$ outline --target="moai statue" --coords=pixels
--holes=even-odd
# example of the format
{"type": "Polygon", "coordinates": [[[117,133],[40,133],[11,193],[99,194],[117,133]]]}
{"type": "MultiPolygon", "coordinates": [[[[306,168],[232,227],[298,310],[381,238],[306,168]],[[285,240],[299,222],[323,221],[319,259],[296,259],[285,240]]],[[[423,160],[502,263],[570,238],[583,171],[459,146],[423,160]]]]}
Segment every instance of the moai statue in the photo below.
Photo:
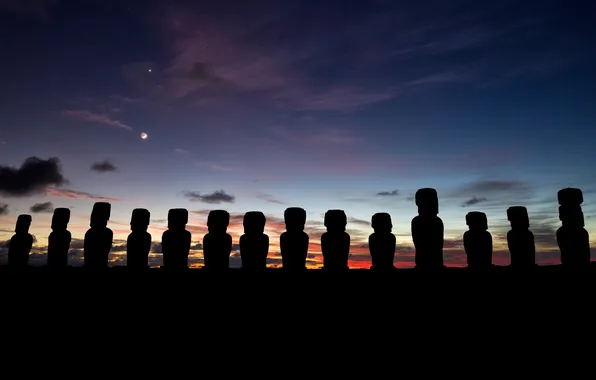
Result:
{"type": "Polygon", "coordinates": [[[182,270],[188,268],[188,258],[190,251],[192,237],[190,232],[185,229],[188,222],[188,210],[181,208],[170,209],[168,213],[168,229],[162,235],[163,268],[170,270],[182,270]]]}
{"type": "Polygon", "coordinates": [[[148,268],[148,259],[151,246],[152,236],[147,232],[150,221],[150,212],[146,209],[139,209],[141,208],[133,210],[130,223],[132,232],[128,235],[126,250],[127,248],[127,268],[132,269],[143,269],[148,268]]]}
{"type": "Polygon", "coordinates": [[[211,269],[220,270],[229,268],[229,262],[232,246],[232,237],[226,232],[229,225],[230,217],[229,213],[224,210],[213,210],[209,213],[207,222],[208,232],[204,237],[203,241],[204,259],[204,268],[209,270],[211,269]]]}
{"type": "Polygon", "coordinates": [[[280,239],[280,247],[282,259],[282,265],[284,270],[298,271],[302,271],[306,269],[306,261],[308,253],[309,241],[309,235],[304,231],[306,220],[306,212],[303,208],[295,207],[285,209],[284,218],[286,227],[286,231],[281,234],[280,239]]]}
{"type": "Polygon", "coordinates": [[[68,266],[68,253],[71,241],[71,234],[67,229],[70,218],[70,210],[67,208],[56,208],[53,214],[51,227],[52,231],[48,238],[48,252],[47,263],[50,268],[64,268],[68,266]]]}
{"type": "Polygon", "coordinates": [[[109,253],[112,247],[113,241],[113,231],[107,227],[111,212],[111,207],[110,203],[104,202],[96,202],[93,207],[90,220],[90,228],[86,233],[84,239],[84,267],[90,269],[106,269],[108,266],[109,253]]]}
{"type": "Polygon", "coordinates": [[[33,236],[28,232],[32,221],[32,216],[24,214],[18,216],[15,229],[15,234],[10,240],[8,250],[8,266],[16,268],[27,268],[29,261],[29,256],[33,243],[33,236]]]}
{"type": "Polygon", "coordinates": [[[372,218],[372,226],[374,233],[369,236],[369,249],[372,261],[371,270],[382,270],[386,271],[395,269],[393,264],[396,246],[396,238],[394,234],[392,234],[392,223],[391,216],[387,213],[375,213],[372,218]]]}
{"type": "Polygon", "coordinates": [[[261,270],[266,269],[267,258],[269,247],[269,237],[264,232],[266,221],[266,217],[262,212],[256,211],[249,211],[244,216],[243,224],[245,233],[240,238],[240,252],[243,269],[254,270],[261,270]]]}
{"type": "Polygon", "coordinates": [[[558,191],[559,215],[562,225],[557,231],[556,235],[561,254],[561,263],[566,266],[581,267],[590,263],[590,252],[589,235],[584,226],[584,218],[581,206],[583,202],[583,194],[580,189],[572,188],[568,188],[558,191]]]}
{"type": "Polygon", "coordinates": [[[464,248],[467,256],[468,268],[473,269],[487,269],[492,267],[492,255],[493,251],[492,240],[492,236],[488,230],[487,218],[485,213],[473,211],[475,212],[469,212],[466,216],[466,223],[469,227],[469,230],[465,232],[463,238],[464,248]]]}
{"type": "Polygon", "coordinates": [[[444,226],[440,217],[438,217],[439,209],[437,190],[430,188],[424,188],[418,190],[415,195],[415,202],[418,208],[418,215],[412,219],[411,226],[412,237],[415,248],[415,262],[416,268],[427,269],[436,269],[443,268],[444,264],[443,257],[444,231],[444,226]]]}
{"type": "Polygon", "coordinates": [[[536,266],[535,259],[535,242],[533,233],[529,229],[530,226],[528,213],[526,208],[522,206],[514,206],[507,209],[507,217],[511,225],[511,229],[507,234],[507,241],[512,263],[509,265],[513,268],[531,268],[536,266]]]}
{"type": "Polygon", "coordinates": [[[349,269],[348,263],[350,250],[350,235],[346,232],[347,218],[344,210],[329,210],[325,213],[324,220],[324,224],[327,230],[321,237],[321,246],[323,257],[323,269],[333,271],[341,271],[349,269]]]}

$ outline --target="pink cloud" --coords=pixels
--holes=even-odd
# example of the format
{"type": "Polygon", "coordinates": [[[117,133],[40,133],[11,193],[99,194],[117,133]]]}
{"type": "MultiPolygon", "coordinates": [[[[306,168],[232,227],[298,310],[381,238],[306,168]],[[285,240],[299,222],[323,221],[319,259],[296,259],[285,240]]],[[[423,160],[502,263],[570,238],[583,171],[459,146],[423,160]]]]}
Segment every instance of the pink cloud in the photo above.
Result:
{"type": "Polygon", "coordinates": [[[306,110],[348,110],[390,99],[396,95],[396,90],[383,84],[376,88],[371,88],[370,83],[317,86],[303,62],[318,55],[322,48],[319,39],[307,40],[297,46],[279,46],[274,49],[261,44],[247,43],[247,37],[260,27],[258,19],[240,24],[208,14],[173,6],[162,9],[160,27],[165,39],[170,41],[171,57],[161,70],[152,69],[152,75],[147,75],[149,68],[155,66],[150,62],[140,62],[127,65],[124,69],[124,76],[141,90],[156,100],[168,102],[195,97],[194,103],[211,107],[214,103],[230,101],[236,95],[253,94],[248,99],[261,98],[290,108],[306,110]]]}
{"type": "Polygon", "coordinates": [[[104,202],[118,202],[122,200],[117,198],[104,197],[95,195],[85,192],[78,191],[67,189],[61,189],[48,187],[50,188],[45,188],[46,194],[58,197],[62,197],[70,199],[90,199],[95,201],[104,202]]]}
{"type": "Polygon", "coordinates": [[[85,121],[98,123],[132,131],[132,127],[129,126],[118,120],[112,118],[106,114],[97,114],[87,110],[66,110],[62,112],[63,116],[74,118],[85,121]]]}

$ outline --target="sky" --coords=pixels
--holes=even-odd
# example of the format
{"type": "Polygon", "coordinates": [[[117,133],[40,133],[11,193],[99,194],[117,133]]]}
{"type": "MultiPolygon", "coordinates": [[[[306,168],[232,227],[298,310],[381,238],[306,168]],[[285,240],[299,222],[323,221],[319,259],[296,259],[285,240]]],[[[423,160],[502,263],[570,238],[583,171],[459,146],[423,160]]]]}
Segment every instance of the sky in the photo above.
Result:
{"type": "MultiPolygon", "coordinates": [[[[18,214],[32,214],[31,232],[36,238],[30,261],[35,265],[44,263],[53,208],[71,208],[71,265],[82,264],[82,239],[89,226],[89,214],[95,201],[110,201],[113,211],[108,225],[115,233],[110,265],[125,265],[125,245],[132,209],[145,207],[151,211],[152,265],[161,265],[160,244],[169,208],[188,208],[193,245],[190,258],[191,266],[202,266],[202,243],[208,211],[223,208],[231,213],[230,233],[234,240],[231,267],[240,266],[238,243],[245,211],[264,211],[271,242],[268,265],[280,266],[279,235],[284,231],[283,212],[288,207],[303,207],[308,213],[306,229],[310,236],[308,267],[321,267],[320,236],[324,231],[323,216],[327,209],[345,209],[352,242],[350,268],[371,267],[367,243],[373,213],[390,212],[397,241],[395,266],[412,267],[415,259],[409,224],[418,211],[412,196],[418,188],[432,187],[438,190],[441,216],[445,226],[445,263],[452,266],[465,266],[466,258],[462,245],[466,212],[485,211],[494,241],[494,264],[507,265],[510,260],[506,242],[508,206],[527,206],[540,264],[560,264],[555,232],[559,228],[557,190],[576,186],[584,191],[583,211],[592,246],[596,248],[596,94],[595,3],[588,0],[527,2],[504,0],[496,2],[423,0],[331,1],[222,1],[0,0],[0,172],[18,180],[0,182],[0,241],[11,239],[18,214]]],[[[6,247],[0,248],[0,263],[6,263],[6,247]]]]}

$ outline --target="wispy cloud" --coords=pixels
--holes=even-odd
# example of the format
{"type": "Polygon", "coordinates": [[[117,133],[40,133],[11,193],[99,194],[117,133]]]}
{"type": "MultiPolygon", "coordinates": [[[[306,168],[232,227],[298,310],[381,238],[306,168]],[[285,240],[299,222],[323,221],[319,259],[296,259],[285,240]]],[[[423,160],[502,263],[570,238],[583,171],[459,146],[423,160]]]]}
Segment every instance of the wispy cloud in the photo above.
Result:
{"type": "Polygon", "coordinates": [[[9,212],[9,205],[5,203],[0,203],[0,216],[3,215],[7,215],[9,212]]]}
{"type": "Polygon", "coordinates": [[[66,110],[62,112],[63,117],[64,116],[81,120],[89,122],[93,122],[119,128],[125,129],[131,131],[134,129],[132,127],[118,120],[114,119],[110,116],[106,114],[102,114],[94,113],[90,111],[86,110],[66,110]]]}
{"type": "Polygon", "coordinates": [[[58,197],[62,197],[70,199],[90,199],[95,201],[112,202],[118,202],[122,200],[117,198],[105,197],[96,195],[86,192],[79,191],[67,189],[60,189],[51,187],[45,188],[46,194],[58,197]]]}
{"type": "Polygon", "coordinates": [[[111,98],[118,101],[125,103],[137,103],[142,102],[142,99],[140,98],[136,98],[119,95],[112,95],[111,98]]]}
{"type": "Polygon", "coordinates": [[[273,203],[282,205],[286,205],[288,204],[274,197],[273,195],[269,194],[262,193],[257,195],[257,198],[264,200],[270,203],[273,203]]]}
{"type": "Polygon", "coordinates": [[[385,191],[379,192],[376,194],[377,196],[388,197],[395,197],[400,195],[400,193],[398,189],[390,191],[385,191]]]}
{"type": "Polygon", "coordinates": [[[482,198],[475,197],[471,197],[473,198],[469,199],[462,203],[461,207],[466,207],[475,205],[479,203],[486,202],[487,200],[487,198],[481,197],[482,198]]]}
{"type": "Polygon", "coordinates": [[[224,171],[228,172],[237,170],[235,168],[226,166],[222,164],[211,162],[198,162],[197,161],[196,166],[208,168],[212,170],[220,171],[224,171]]]}
{"type": "Polygon", "coordinates": [[[357,14],[346,9],[321,5],[314,10],[310,3],[290,1],[278,6],[269,4],[266,15],[254,9],[245,9],[241,20],[226,7],[219,8],[195,6],[165,5],[160,10],[160,29],[172,48],[168,60],[158,70],[153,62],[139,62],[128,65],[123,70],[126,78],[151,99],[169,102],[188,99],[193,104],[213,105],[219,101],[242,98],[251,101],[257,99],[295,110],[348,111],[392,99],[422,88],[433,88],[447,84],[479,84],[495,78],[510,78],[538,71],[546,73],[559,69],[578,56],[579,45],[572,43],[581,35],[579,30],[571,28],[560,30],[556,36],[549,35],[549,22],[564,16],[557,12],[557,2],[547,1],[540,10],[508,0],[494,4],[460,6],[462,2],[441,4],[432,0],[414,6],[399,2],[378,4],[360,8],[357,14]],[[327,22],[331,12],[334,19],[333,27],[327,22]],[[501,22],[505,14],[509,22],[501,22]],[[547,45],[541,44],[546,40],[552,41],[547,45]],[[556,61],[545,57],[559,57],[556,61]]]}

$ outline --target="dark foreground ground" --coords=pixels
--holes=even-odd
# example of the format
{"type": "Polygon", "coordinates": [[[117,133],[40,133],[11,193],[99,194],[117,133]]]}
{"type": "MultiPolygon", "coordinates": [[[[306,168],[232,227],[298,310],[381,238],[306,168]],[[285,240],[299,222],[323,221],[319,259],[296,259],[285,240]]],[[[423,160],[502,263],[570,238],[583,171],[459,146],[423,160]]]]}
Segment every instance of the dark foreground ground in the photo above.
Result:
{"type": "Polygon", "coordinates": [[[508,266],[494,266],[488,270],[472,270],[468,268],[448,267],[438,270],[425,270],[413,268],[399,269],[383,272],[367,269],[351,269],[345,272],[331,273],[322,269],[308,269],[303,272],[295,273],[290,273],[280,268],[270,268],[257,272],[251,272],[238,268],[231,268],[225,271],[210,271],[203,268],[190,268],[180,271],[174,271],[163,268],[150,268],[143,270],[133,270],[123,266],[110,267],[102,271],[91,271],[81,267],[69,267],[62,269],[51,269],[45,266],[16,269],[0,265],[0,275],[13,276],[31,276],[46,275],[66,277],[75,276],[114,276],[120,278],[125,278],[131,276],[145,276],[156,279],[163,276],[168,277],[173,274],[177,277],[194,278],[220,276],[232,277],[241,276],[276,278],[294,277],[299,276],[309,278],[321,278],[329,276],[341,276],[347,278],[361,279],[379,277],[407,277],[412,278],[420,276],[436,275],[461,276],[480,274],[506,276],[513,275],[517,276],[522,275],[580,273],[596,273],[596,261],[585,267],[573,268],[557,265],[537,266],[528,270],[515,269],[508,266]]]}
{"type": "Polygon", "coordinates": [[[210,329],[210,324],[225,324],[227,332],[260,331],[268,336],[277,336],[299,327],[319,336],[329,329],[360,334],[375,328],[388,329],[394,332],[420,334],[430,329],[465,331],[482,327],[486,332],[505,323],[515,328],[547,329],[589,326],[578,322],[579,318],[592,316],[596,297],[596,262],[584,268],[574,269],[558,266],[540,266],[524,272],[506,267],[496,267],[487,271],[475,271],[464,268],[447,268],[437,271],[410,269],[397,269],[387,274],[365,269],[353,269],[343,273],[331,273],[320,270],[308,270],[302,273],[287,273],[280,269],[269,269],[259,273],[250,273],[237,268],[218,273],[195,268],[176,273],[158,268],[135,272],[123,267],[116,267],[100,272],[90,272],[78,266],[56,271],[43,267],[33,267],[18,271],[0,266],[0,315],[23,321],[31,328],[45,328],[49,320],[58,320],[72,331],[79,331],[100,326],[121,331],[133,329],[157,333],[179,329],[196,335],[199,341],[210,329]]]}

